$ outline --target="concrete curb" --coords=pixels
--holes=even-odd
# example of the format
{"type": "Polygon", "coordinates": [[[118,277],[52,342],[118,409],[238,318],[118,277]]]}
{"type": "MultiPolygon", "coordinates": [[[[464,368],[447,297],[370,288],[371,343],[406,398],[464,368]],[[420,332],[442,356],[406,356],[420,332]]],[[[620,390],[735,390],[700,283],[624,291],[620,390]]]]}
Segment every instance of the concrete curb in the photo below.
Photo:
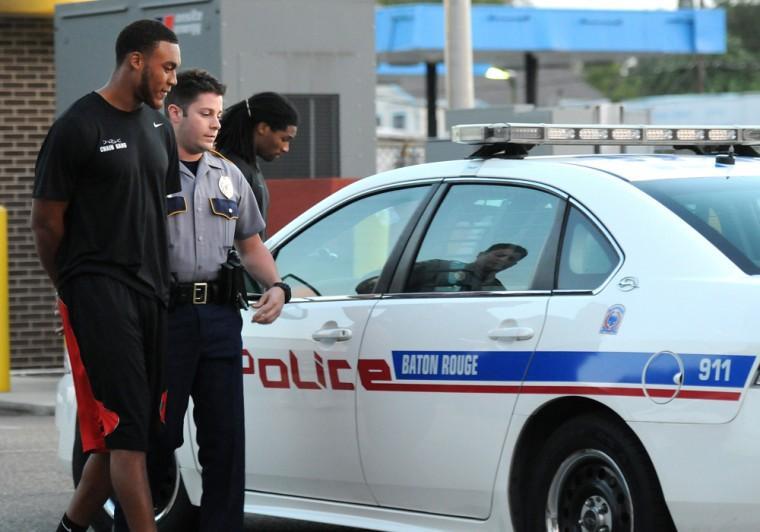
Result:
{"type": "Polygon", "coordinates": [[[55,414],[55,406],[9,401],[5,401],[0,398],[0,415],[22,415],[47,416],[51,416],[55,414]]]}

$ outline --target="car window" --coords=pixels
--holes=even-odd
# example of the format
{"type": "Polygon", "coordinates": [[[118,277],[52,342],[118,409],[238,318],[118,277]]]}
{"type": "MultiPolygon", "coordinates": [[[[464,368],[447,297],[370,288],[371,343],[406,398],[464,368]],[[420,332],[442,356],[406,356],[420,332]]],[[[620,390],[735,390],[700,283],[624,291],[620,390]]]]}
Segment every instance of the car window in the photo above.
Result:
{"type": "Polygon", "coordinates": [[[577,209],[573,207],[569,213],[563,241],[558,277],[558,289],[577,290],[592,290],[600,286],[612,272],[620,260],[613,246],[593,223],[577,209]]]}
{"type": "Polygon", "coordinates": [[[373,293],[380,273],[402,231],[429,189],[428,185],[382,192],[359,199],[343,207],[314,223],[280,248],[276,254],[277,269],[283,280],[291,285],[294,297],[339,296],[373,293]]]}
{"type": "Polygon", "coordinates": [[[554,252],[553,236],[558,230],[559,213],[562,200],[546,192],[520,186],[467,184],[452,186],[437,211],[428,229],[407,279],[405,292],[518,291],[549,287],[536,286],[541,264],[547,261],[546,251],[554,252]]]}
{"type": "Polygon", "coordinates": [[[727,178],[689,178],[640,182],[636,186],[653,197],[680,217],[699,232],[738,266],[748,274],[760,274],[760,177],[744,176],[727,178]]]}

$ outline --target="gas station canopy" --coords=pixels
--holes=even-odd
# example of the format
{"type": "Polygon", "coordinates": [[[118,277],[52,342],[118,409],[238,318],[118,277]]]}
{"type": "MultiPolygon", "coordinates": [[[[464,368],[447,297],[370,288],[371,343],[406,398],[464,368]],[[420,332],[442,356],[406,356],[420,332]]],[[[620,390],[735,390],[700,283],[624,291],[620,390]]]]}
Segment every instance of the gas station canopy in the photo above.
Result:
{"type": "MultiPolygon", "coordinates": [[[[542,67],[565,66],[574,59],[588,61],[609,60],[619,56],[658,54],[721,54],[726,52],[726,17],[723,9],[660,11],[592,10],[519,8],[495,5],[474,5],[471,10],[473,62],[520,68],[524,65],[524,53],[532,53],[542,67]]],[[[442,5],[422,4],[382,7],[376,11],[376,49],[378,62],[402,65],[442,62],[444,51],[444,11],[442,5]]]]}

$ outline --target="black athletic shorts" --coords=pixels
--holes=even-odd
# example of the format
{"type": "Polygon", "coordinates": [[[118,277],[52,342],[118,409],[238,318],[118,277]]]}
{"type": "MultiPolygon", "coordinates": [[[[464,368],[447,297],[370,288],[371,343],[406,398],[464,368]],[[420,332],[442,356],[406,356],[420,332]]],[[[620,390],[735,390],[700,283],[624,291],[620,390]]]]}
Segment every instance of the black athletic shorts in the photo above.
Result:
{"type": "Polygon", "coordinates": [[[84,452],[102,452],[115,449],[147,451],[151,440],[162,423],[165,400],[163,373],[167,337],[165,308],[157,298],[147,296],[112,278],[100,275],[83,274],[68,280],[60,289],[59,307],[61,311],[78,404],[78,417],[84,452]]]}

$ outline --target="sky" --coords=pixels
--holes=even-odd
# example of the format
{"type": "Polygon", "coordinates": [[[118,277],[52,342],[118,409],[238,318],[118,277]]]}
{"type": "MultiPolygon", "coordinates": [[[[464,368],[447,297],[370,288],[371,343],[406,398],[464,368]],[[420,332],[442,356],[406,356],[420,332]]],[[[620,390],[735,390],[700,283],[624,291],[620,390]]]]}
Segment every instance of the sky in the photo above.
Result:
{"type": "MultiPolygon", "coordinates": [[[[535,7],[560,8],[595,9],[633,9],[638,10],[659,9],[663,9],[667,10],[676,9],[678,5],[678,0],[569,0],[513,0],[513,6],[522,5],[526,6],[531,5],[535,7]]],[[[713,3],[712,0],[703,0],[704,7],[711,7],[713,3]]]]}

